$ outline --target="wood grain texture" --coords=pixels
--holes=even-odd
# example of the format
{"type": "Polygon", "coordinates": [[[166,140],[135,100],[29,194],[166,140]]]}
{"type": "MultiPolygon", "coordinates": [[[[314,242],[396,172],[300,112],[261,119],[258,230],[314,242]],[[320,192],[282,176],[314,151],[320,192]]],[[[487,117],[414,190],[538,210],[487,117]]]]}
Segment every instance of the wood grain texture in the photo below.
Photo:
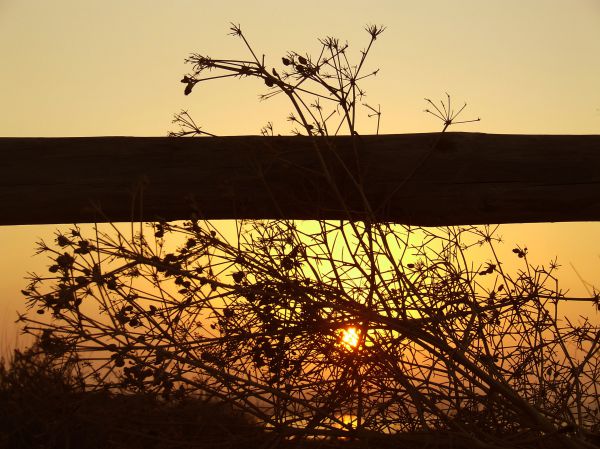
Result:
{"type": "Polygon", "coordinates": [[[75,138],[0,138],[0,225],[110,221],[189,219],[192,213],[207,219],[255,218],[322,219],[363,219],[365,208],[358,189],[348,173],[360,178],[361,188],[372,209],[374,219],[416,225],[432,225],[572,221],[596,221],[600,219],[600,135],[497,135],[474,133],[433,133],[332,138],[332,145],[306,137],[271,137],[249,136],[205,138],[95,137],[75,138]],[[332,189],[330,178],[340,190],[341,196],[332,189]],[[323,160],[331,176],[325,177],[323,160]]]}

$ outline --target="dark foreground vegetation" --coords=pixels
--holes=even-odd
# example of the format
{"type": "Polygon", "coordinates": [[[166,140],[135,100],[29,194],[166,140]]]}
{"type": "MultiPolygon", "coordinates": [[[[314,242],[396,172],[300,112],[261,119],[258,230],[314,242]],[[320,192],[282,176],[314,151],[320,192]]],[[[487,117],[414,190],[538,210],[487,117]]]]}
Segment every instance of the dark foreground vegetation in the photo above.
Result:
{"type": "MultiPolygon", "coordinates": [[[[167,398],[148,393],[116,393],[105,390],[88,391],[73,366],[58,365],[40,351],[39,343],[25,350],[15,350],[10,360],[2,360],[0,367],[0,449],[38,448],[43,449],[61,449],[74,448],[109,449],[260,448],[404,448],[408,449],[423,448],[457,449],[474,447],[472,439],[455,432],[434,431],[401,433],[394,435],[372,435],[368,438],[354,438],[350,435],[309,440],[283,437],[276,432],[265,430],[254,418],[233,409],[230,403],[205,397],[188,397],[181,395],[167,398]]],[[[513,434],[508,438],[523,448],[536,447],[561,448],[561,444],[550,434],[547,438],[523,439],[513,434]]],[[[589,434],[588,439],[590,444],[600,443],[599,437],[589,434]]]]}
{"type": "Polygon", "coordinates": [[[119,449],[216,448],[234,448],[259,447],[269,443],[271,437],[248,417],[232,410],[230,405],[223,402],[218,403],[205,398],[191,398],[183,397],[166,399],[150,394],[126,394],[112,393],[106,390],[87,391],[73,367],[57,366],[51,359],[40,353],[40,346],[36,345],[26,350],[14,352],[10,361],[4,361],[0,369],[0,449],[35,448],[43,449],[82,448],[97,449],[112,448],[119,449]]]}

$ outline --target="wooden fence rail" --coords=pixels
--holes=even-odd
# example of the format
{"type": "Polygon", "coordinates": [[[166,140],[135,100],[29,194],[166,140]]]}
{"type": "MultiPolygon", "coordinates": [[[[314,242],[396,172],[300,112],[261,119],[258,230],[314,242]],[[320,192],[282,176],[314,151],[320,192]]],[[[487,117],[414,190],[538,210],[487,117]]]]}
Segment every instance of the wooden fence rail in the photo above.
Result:
{"type": "MultiPolygon", "coordinates": [[[[134,137],[34,138],[0,138],[0,225],[111,221],[188,219],[193,211],[202,218],[215,219],[249,218],[332,219],[348,218],[323,171],[314,141],[307,137],[275,137],[242,136],[191,139],[134,137]]],[[[355,145],[350,137],[332,138],[334,149],[320,152],[353,217],[360,219],[364,210],[356,184],[338,162],[345,161],[350,170],[360,174],[360,185],[378,220],[418,225],[434,225],[566,221],[596,221],[600,219],[600,135],[497,135],[474,133],[432,133],[356,137],[355,145]]]]}

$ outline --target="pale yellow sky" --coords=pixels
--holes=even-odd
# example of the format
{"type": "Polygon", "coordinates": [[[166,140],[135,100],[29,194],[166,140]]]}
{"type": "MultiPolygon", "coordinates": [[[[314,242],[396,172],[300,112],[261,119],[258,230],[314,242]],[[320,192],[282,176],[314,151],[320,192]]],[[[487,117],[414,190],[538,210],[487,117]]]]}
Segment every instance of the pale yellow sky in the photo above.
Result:
{"type": "MultiPolygon", "coordinates": [[[[169,2],[144,0],[0,0],[0,136],[93,136],[106,135],[163,136],[170,128],[172,114],[186,108],[204,128],[219,135],[256,134],[268,120],[275,122],[276,132],[288,133],[285,117],[289,111],[282,99],[259,103],[257,97],[265,88],[253,80],[216,82],[195,88],[193,94],[185,98],[180,78],[188,70],[182,60],[193,51],[216,57],[246,57],[240,41],[227,35],[229,22],[239,22],[258,52],[267,54],[267,62],[279,66],[280,57],[288,50],[317,52],[317,38],[332,35],[349,41],[355,56],[368,39],[362,27],[369,23],[387,25],[370,57],[371,68],[381,67],[379,76],[365,83],[369,103],[382,105],[382,133],[426,132],[439,130],[439,124],[423,113],[424,97],[441,98],[446,90],[457,100],[470,102],[467,115],[482,117],[482,122],[455,129],[492,133],[563,134],[600,134],[600,0],[510,0],[336,1],[270,2],[173,0],[169,2]]],[[[594,223],[505,226],[508,253],[513,243],[527,244],[543,264],[557,255],[563,263],[564,286],[580,293],[584,290],[568,263],[573,263],[585,279],[600,286],[600,224],[594,223]]],[[[0,227],[0,270],[2,274],[0,312],[11,322],[25,273],[45,264],[30,258],[36,237],[51,235],[53,227],[0,227]]],[[[375,131],[372,122],[358,125],[364,134],[375,131]]]]}

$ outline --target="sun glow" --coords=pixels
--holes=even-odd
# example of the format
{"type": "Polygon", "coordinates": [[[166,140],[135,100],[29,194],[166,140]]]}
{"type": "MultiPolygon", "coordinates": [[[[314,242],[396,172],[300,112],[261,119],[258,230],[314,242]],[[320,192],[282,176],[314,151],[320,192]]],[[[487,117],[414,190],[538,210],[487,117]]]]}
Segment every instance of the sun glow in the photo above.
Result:
{"type": "Polygon", "coordinates": [[[340,330],[340,342],[345,349],[349,350],[353,350],[359,346],[360,338],[360,330],[355,327],[351,326],[340,330]]]}

